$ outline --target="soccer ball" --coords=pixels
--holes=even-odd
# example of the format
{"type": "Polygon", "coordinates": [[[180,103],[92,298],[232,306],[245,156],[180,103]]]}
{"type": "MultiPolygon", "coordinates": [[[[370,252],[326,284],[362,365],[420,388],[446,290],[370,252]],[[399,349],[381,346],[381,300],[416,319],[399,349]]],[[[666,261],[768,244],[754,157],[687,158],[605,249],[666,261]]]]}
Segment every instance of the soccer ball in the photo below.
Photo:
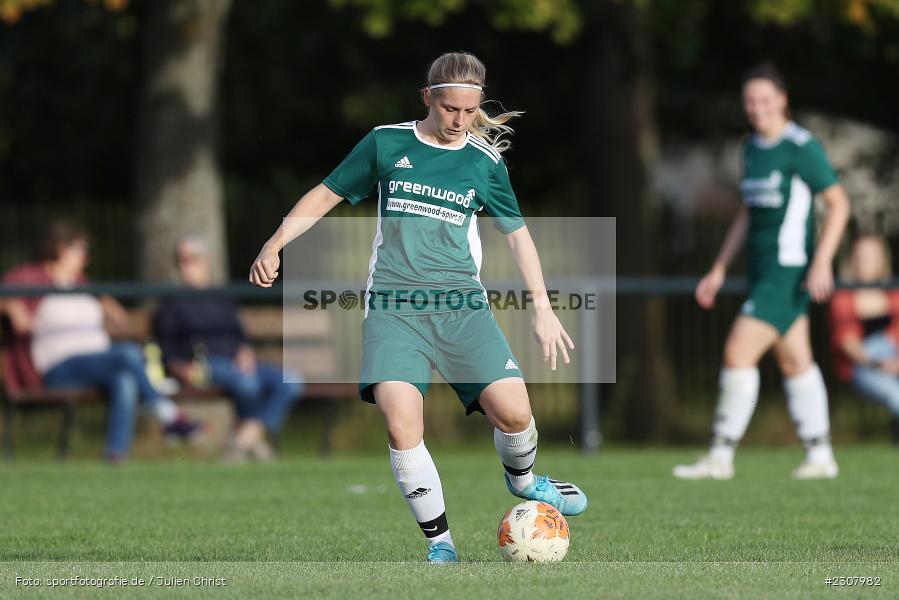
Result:
{"type": "Polygon", "coordinates": [[[526,501],[515,506],[507,512],[500,522],[497,534],[499,550],[505,561],[540,562],[559,562],[567,555],[570,535],[567,521],[557,509],[547,503],[535,501],[526,501]]]}

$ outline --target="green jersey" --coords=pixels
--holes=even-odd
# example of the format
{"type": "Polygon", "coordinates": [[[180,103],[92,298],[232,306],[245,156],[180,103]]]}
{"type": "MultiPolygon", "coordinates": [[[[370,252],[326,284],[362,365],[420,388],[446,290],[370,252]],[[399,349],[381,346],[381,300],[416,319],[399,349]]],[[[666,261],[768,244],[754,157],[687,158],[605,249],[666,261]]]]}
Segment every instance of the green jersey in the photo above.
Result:
{"type": "Polygon", "coordinates": [[[806,267],[815,247],[815,235],[813,201],[814,195],[837,182],[837,178],[821,145],[807,130],[790,121],[779,139],[767,142],[756,136],[749,137],[743,145],[743,171],[740,185],[743,200],[750,208],[750,221],[746,246],[750,280],[757,280],[773,269],[806,267]]]}
{"type": "Polygon", "coordinates": [[[492,217],[494,226],[504,234],[511,233],[523,226],[524,221],[503,160],[493,148],[477,137],[467,133],[463,144],[456,147],[439,146],[428,142],[419,135],[414,122],[376,127],[363,138],[343,161],[323,182],[328,188],[354,205],[367,197],[377,195],[378,216],[366,292],[367,308],[402,313],[443,312],[467,308],[486,308],[486,295],[480,279],[482,253],[476,216],[482,211],[492,217]]]}

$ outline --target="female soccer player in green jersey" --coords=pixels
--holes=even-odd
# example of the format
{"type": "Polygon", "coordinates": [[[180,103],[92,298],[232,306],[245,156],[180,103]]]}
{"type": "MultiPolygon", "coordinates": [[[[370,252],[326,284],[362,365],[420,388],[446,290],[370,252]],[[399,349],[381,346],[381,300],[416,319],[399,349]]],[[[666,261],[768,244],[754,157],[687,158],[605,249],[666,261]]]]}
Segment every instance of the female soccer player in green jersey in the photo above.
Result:
{"type": "Polygon", "coordinates": [[[788,119],[786,86],[777,70],[769,64],[751,69],[744,79],[742,94],[744,110],[755,132],[744,141],[742,152],[741,194],[744,202],[709,273],[699,282],[694,295],[702,308],[712,308],[728,267],[744,242],[747,250],[749,293],[725,343],[719,396],[710,451],[695,464],[676,466],[673,475],[685,479],[731,479],[735,446],[743,436],[757,401],[760,377],[756,366],[764,352],[772,348],[783,375],[789,410],[807,454],[805,460],[793,473],[794,478],[805,479],[837,477],[838,469],[830,444],[827,391],[811,351],[807,311],[810,299],[820,303],[828,299],[833,289],[832,261],[849,216],[849,203],[821,145],[809,132],[788,119]],[[815,242],[814,195],[820,194],[828,209],[817,246],[815,242]]]}
{"type": "Polygon", "coordinates": [[[479,276],[482,254],[476,219],[481,211],[493,217],[493,225],[505,235],[513,257],[534,300],[534,332],[553,370],[559,354],[567,364],[573,344],[550,307],[537,251],[523,219],[501,154],[510,144],[502,135],[511,131],[504,123],[521,113],[509,112],[491,118],[481,109],[486,68],[475,56],[465,53],[445,53],[431,64],[422,97],[429,114],[425,120],[374,127],[323,182],[303,196],[262,250],[251,269],[250,282],[268,288],[278,275],[280,250],[345,198],[354,205],[370,195],[378,198],[378,222],[370,264],[363,329],[363,355],[359,389],[362,399],[376,404],[384,416],[394,477],[429,545],[429,562],[456,562],[457,556],[447,523],[440,478],[423,440],[423,398],[436,368],[452,386],[468,413],[482,411],[494,427],[494,442],[505,471],[505,482],[512,495],[548,502],[568,516],[584,512],[588,499],[576,485],[532,474],[538,438],[524,381],[517,361],[489,309],[479,276]]]}

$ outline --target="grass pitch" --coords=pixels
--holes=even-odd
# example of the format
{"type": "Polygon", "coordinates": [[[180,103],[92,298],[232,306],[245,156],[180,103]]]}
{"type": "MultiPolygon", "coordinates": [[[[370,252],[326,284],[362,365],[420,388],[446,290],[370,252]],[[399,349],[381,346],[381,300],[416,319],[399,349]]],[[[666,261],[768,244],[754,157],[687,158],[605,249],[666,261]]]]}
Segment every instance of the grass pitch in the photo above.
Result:
{"type": "Polygon", "coordinates": [[[802,458],[799,449],[742,449],[738,454],[736,479],[729,482],[681,482],[669,476],[672,465],[695,458],[697,451],[607,449],[594,457],[542,449],[537,469],[579,483],[591,500],[585,515],[569,518],[573,539],[566,562],[554,565],[510,565],[502,562],[495,547],[495,530],[502,513],[518,501],[505,491],[496,457],[486,448],[476,451],[432,450],[443,480],[451,529],[464,564],[456,566],[421,565],[426,546],[393,481],[386,454],[369,457],[291,458],[274,465],[233,467],[188,461],[130,463],[116,468],[84,461],[65,464],[22,462],[0,467],[0,598],[59,596],[145,598],[167,595],[246,598],[527,598],[535,595],[558,598],[738,598],[899,597],[899,451],[884,447],[836,448],[842,471],[837,481],[790,481],[789,472],[802,458]],[[103,589],[69,582],[63,589],[50,589],[51,579],[117,577],[144,585],[109,585],[103,589]],[[830,588],[826,577],[879,577],[880,586],[830,588]],[[40,579],[40,586],[17,583],[16,577],[40,579]]]}

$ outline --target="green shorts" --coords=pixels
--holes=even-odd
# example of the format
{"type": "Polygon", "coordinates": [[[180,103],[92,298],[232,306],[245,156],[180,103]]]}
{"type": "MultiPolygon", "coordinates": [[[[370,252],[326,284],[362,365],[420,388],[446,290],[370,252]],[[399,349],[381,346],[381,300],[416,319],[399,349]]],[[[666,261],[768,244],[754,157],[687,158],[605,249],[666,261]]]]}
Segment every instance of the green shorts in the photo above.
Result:
{"type": "Polygon", "coordinates": [[[437,370],[453,388],[469,415],[475,411],[484,412],[477,401],[484,388],[498,380],[511,377],[523,377],[517,360],[489,309],[463,309],[451,312],[404,315],[383,311],[371,311],[363,322],[363,353],[359,387],[361,399],[374,403],[373,386],[382,381],[402,381],[414,385],[425,395],[432,380],[433,370],[437,370]]]}
{"type": "Polygon", "coordinates": [[[810,296],[803,285],[806,275],[806,267],[789,268],[781,267],[750,278],[748,298],[741,307],[741,314],[753,317],[770,324],[777,329],[783,336],[800,316],[807,314],[810,301],[810,296]]]}

